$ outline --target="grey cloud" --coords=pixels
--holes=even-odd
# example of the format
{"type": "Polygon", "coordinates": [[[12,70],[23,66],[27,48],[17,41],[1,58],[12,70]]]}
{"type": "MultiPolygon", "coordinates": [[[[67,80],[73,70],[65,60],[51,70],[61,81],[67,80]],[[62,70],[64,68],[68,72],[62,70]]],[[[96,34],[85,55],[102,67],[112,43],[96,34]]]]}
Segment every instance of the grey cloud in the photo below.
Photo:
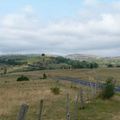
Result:
{"type": "MultiPolygon", "coordinates": [[[[118,51],[120,48],[120,15],[119,13],[113,14],[115,13],[110,11],[113,9],[113,12],[114,11],[118,9],[118,5],[115,9],[115,2],[113,7],[110,9],[109,13],[100,12],[100,14],[93,14],[95,15],[90,18],[92,19],[87,19],[84,21],[84,14],[82,14],[81,18],[83,18],[83,21],[82,19],[78,20],[67,20],[58,21],[58,22],[47,23],[46,26],[42,26],[40,20],[37,16],[33,14],[32,8],[30,7],[27,8],[27,13],[21,12],[23,13],[17,14],[12,14],[4,16],[2,18],[0,21],[0,53],[42,53],[40,52],[55,53],[63,54],[72,53],[83,53],[81,52],[100,55],[120,55],[118,51]],[[32,12],[31,16],[30,12],[32,12]]],[[[76,19],[79,17],[80,16],[76,16],[76,19]]],[[[85,14],[86,14],[87,17],[87,11],[85,14]]],[[[98,12],[99,13],[100,9],[98,12]]]]}

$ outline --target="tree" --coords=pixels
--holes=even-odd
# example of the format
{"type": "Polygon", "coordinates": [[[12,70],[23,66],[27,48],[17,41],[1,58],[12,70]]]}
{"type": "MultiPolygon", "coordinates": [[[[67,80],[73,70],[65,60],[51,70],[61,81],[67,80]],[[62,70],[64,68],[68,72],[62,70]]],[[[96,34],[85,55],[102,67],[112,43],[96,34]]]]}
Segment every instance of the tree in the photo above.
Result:
{"type": "Polygon", "coordinates": [[[44,57],[45,55],[45,53],[42,53],[41,56],[44,57]]]}
{"type": "Polygon", "coordinates": [[[98,68],[99,67],[97,63],[93,62],[91,64],[90,62],[90,67],[91,69],[96,68],[98,68]]]}
{"type": "Polygon", "coordinates": [[[42,53],[41,56],[42,56],[43,66],[45,69],[45,53],[42,53]]]}
{"type": "Polygon", "coordinates": [[[1,68],[1,75],[6,75],[7,73],[7,67],[5,66],[1,68]]]}
{"type": "Polygon", "coordinates": [[[7,67],[4,67],[4,72],[3,70],[4,75],[7,74],[7,67]]]}
{"type": "Polygon", "coordinates": [[[110,68],[114,67],[113,64],[108,64],[107,67],[110,68]]]}
{"type": "Polygon", "coordinates": [[[29,81],[29,78],[27,76],[22,75],[16,79],[18,80],[16,81],[29,81]]]}
{"type": "Polygon", "coordinates": [[[109,77],[104,85],[102,92],[102,98],[105,99],[109,99],[114,96],[115,92],[114,90],[115,88],[115,82],[112,77],[110,79],[109,77]]]}
{"type": "Polygon", "coordinates": [[[46,73],[43,73],[43,79],[47,79],[47,77],[46,73]]]}

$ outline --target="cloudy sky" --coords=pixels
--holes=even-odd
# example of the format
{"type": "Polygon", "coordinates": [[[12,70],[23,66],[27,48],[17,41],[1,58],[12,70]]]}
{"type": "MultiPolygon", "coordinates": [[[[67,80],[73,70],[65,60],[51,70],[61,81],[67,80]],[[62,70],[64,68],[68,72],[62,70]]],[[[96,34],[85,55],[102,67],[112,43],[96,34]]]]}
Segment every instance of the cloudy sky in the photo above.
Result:
{"type": "Polygon", "coordinates": [[[14,0],[0,0],[0,54],[9,54],[26,53],[24,54],[31,53],[42,53],[44,52],[50,54],[58,54],[63,55],[67,54],[76,53],[90,54],[104,56],[120,56],[120,0],[18,0],[20,1],[14,0]]]}

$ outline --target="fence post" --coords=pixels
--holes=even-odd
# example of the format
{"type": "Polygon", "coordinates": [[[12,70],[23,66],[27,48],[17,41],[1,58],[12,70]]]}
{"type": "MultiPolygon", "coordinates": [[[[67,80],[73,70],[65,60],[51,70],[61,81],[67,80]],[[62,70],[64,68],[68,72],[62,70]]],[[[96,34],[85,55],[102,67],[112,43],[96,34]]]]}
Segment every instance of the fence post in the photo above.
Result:
{"type": "Polygon", "coordinates": [[[70,120],[70,109],[69,104],[70,106],[69,94],[67,94],[66,107],[66,120],[70,120]]]}
{"type": "Polygon", "coordinates": [[[28,110],[29,106],[25,104],[22,104],[20,108],[19,114],[18,115],[18,119],[16,120],[25,120],[25,117],[28,110]]]}
{"type": "Polygon", "coordinates": [[[80,90],[80,109],[84,109],[85,105],[84,104],[83,91],[81,87],[80,90]]]}
{"type": "Polygon", "coordinates": [[[40,100],[40,106],[38,107],[40,107],[38,116],[38,120],[42,120],[42,116],[43,104],[43,100],[40,100]]]}
{"type": "Polygon", "coordinates": [[[92,98],[91,98],[92,100],[95,96],[95,91],[94,87],[90,81],[91,94],[92,98]]]}
{"type": "Polygon", "coordinates": [[[94,94],[96,98],[97,90],[97,83],[95,83],[94,94]]]}
{"type": "Polygon", "coordinates": [[[78,120],[78,103],[79,95],[79,91],[75,98],[75,102],[74,115],[74,120],[78,120]]]}

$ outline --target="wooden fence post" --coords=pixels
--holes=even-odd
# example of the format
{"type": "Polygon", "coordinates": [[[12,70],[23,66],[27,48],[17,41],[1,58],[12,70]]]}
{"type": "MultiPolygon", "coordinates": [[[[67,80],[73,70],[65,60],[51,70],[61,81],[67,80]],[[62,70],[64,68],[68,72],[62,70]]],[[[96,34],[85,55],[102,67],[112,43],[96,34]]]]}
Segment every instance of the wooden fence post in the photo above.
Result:
{"type": "Polygon", "coordinates": [[[94,92],[95,97],[96,97],[97,91],[97,83],[95,83],[94,92]]]}
{"type": "Polygon", "coordinates": [[[40,108],[38,116],[38,120],[42,120],[42,116],[43,104],[43,100],[40,100],[40,107],[39,105],[40,108]]]}
{"type": "Polygon", "coordinates": [[[16,120],[25,120],[25,117],[28,110],[29,106],[25,104],[22,104],[20,108],[19,115],[18,114],[18,119],[16,120]]]}
{"type": "Polygon", "coordinates": [[[79,91],[75,98],[75,102],[74,115],[74,120],[78,120],[78,105],[79,95],[79,91]]]}
{"type": "Polygon", "coordinates": [[[86,99],[88,103],[90,100],[90,91],[88,87],[87,86],[86,95],[86,99]]]}
{"type": "Polygon", "coordinates": [[[67,94],[66,107],[66,120],[70,120],[70,105],[69,94],[67,94]]]}
{"type": "Polygon", "coordinates": [[[95,96],[95,92],[94,89],[95,91],[94,87],[90,81],[91,94],[92,98],[91,98],[92,100],[95,96]]]}
{"type": "Polygon", "coordinates": [[[81,87],[80,90],[80,109],[84,109],[85,105],[83,95],[83,91],[81,87]]]}

